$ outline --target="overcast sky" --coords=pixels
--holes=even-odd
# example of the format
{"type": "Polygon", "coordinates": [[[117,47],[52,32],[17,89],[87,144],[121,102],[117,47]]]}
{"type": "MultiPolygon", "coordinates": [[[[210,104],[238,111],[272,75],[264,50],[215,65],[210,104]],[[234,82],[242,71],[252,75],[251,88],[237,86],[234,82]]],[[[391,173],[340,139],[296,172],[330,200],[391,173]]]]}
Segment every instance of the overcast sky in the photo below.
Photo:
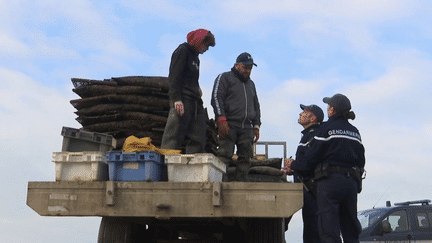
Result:
{"type": "MultiPolygon", "coordinates": [[[[0,154],[2,158],[0,165],[0,241],[19,243],[96,242],[100,218],[42,217],[26,206],[27,181],[55,181],[54,165],[51,161],[51,153],[61,151],[61,127],[66,126],[80,128],[70,100],[79,98],[72,90],[71,78],[103,79],[122,76],[167,76],[171,54],[178,45],[186,41],[187,32],[200,28],[210,29],[216,38],[216,45],[201,56],[200,79],[205,104],[211,117],[210,95],[214,80],[218,74],[229,70],[241,52],[250,52],[258,66],[253,68],[251,77],[256,85],[262,112],[261,141],[287,141],[289,155],[294,155],[302,128],[297,122],[301,104],[317,104],[325,111],[326,107],[321,98],[341,92],[349,97],[357,117],[352,123],[360,130],[366,151],[366,165],[367,175],[358,204],[359,210],[384,206],[387,199],[393,202],[424,199],[432,199],[431,179],[432,165],[432,90],[432,6],[429,1],[401,0],[350,1],[342,0],[307,0],[189,1],[167,0],[125,1],[51,0],[31,1],[0,1],[0,154]]],[[[302,220],[299,211],[295,216],[286,235],[289,242],[301,242],[302,220]]]]}

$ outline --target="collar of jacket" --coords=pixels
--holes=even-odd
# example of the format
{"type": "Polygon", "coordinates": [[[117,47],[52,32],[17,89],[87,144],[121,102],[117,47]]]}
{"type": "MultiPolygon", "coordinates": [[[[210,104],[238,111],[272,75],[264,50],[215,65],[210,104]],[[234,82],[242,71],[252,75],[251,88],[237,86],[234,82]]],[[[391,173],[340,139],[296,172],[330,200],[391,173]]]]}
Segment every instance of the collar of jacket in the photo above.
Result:
{"type": "Polygon", "coordinates": [[[239,73],[237,69],[235,69],[235,66],[231,68],[231,70],[234,74],[240,81],[244,83],[248,81],[249,79],[250,78],[245,78],[244,76],[239,73]]]}
{"type": "Polygon", "coordinates": [[[194,55],[198,56],[199,52],[198,54],[198,50],[197,52],[191,45],[188,45],[190,44],[186,42],[180,45],[183,46],[183,45],[187,47],[189,51],[193,53],[194,55]]]}
{"type": "Polygon", "coordinates": [[[314,124],[309,127],[305,129],[300,133],[305,134],[306,134],[310,132],[313,132],[317,130],[319,126],[319,124],[314,124]]]}
{"type": "Polygon", "coordinates": [[[199,55],[198,51],[193,48],[189,43],[185,42],[186,43],[182,43],[187,46],[190,51],[195,55],[198,56],[199,55]]]}
{"type": "Polygon", "coordinates": [[[344,118],[342,114],[338,113],[335,114],[328,119],[328,123],[329,122],[337,120],[349,120],[345,118],[344,118]]]}

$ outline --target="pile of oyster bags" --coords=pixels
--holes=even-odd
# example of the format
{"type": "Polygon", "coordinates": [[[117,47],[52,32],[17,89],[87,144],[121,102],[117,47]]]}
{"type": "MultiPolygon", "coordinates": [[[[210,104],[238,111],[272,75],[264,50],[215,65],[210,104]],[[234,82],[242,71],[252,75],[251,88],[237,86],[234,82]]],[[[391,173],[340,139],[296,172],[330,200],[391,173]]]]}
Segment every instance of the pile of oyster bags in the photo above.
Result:
{"type": "MultiPolygon", "coordinates": [[[[168,81],[168,77],[130,76],[99,80],[72,78],[72,82],[74,86],[73,92],[80,96],[80,99],[71,100],[70,102],[77,110],[75,113],[77,116],[76,120],[82,125],[82,130],[93,132],[104,133],[111,135],[117,140],[116,150],[121,150],[127,137],[132,135],[139,138],[150,137],[153,145],[160,147],[163,134],[169,112],[168,81]]],[[[261,160],[252,159],[249,176],[252,181],[286,181],[286,177],[280,171],[282,158],[274,158],[273,159],[261,160]]],[[[207,136],[205,149],[207,153],[212,153],[216,155],[218,142],[216,126],[214,119],[209,119],[207,113],[207,136]]],[[[233,166],[226,169],[229,176],[233,173],[233,166]]]]}
{"type": "MultiPolygon", "coordinates": [[[[167,120],[169,110],[168,83],[168,77],[130,76],[99,80],[95,80],[72,78],[72,82],[74,86],[73,92],[80,96],[80,99],[71,100],[70,102],[77,111],[75,113],[78,117],[75,119],[82,125],[82,129],[86,131],[104,133],[111,135],[117,140],[117,145],[116,149],[121,149],[126,138],[132,135],[140,138],[145,137],[150,137],[153,145],[160,147],[163,133],[167,120]]],[[[209,120],[207,114],[207,137],[206,152],[215,154],[217,146],[214,120],[209,120]]]]}

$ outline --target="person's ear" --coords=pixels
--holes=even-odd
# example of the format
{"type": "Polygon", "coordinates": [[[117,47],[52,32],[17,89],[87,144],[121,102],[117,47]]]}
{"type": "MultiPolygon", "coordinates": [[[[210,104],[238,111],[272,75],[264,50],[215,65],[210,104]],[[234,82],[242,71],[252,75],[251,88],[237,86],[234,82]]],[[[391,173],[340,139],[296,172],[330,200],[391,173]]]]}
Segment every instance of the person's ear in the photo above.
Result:
{"type": "Polygon", "coordinates": [[[313,113],[311,117],[311,122],[316,122],[317,118],[313,113]]]}
{"type": "Polygon", "coordinates": [[[335,108],[334,107],[329,105],[328,110],[328,115],[332,115],[335,114],[335,108]]]}

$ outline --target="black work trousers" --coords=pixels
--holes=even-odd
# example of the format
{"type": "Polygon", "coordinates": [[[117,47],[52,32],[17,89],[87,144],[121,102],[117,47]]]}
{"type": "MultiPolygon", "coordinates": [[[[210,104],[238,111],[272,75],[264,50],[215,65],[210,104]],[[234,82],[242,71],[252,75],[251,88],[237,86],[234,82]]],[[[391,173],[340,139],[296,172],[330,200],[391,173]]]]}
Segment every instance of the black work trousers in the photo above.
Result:
{"type": "Polygon", "coordinates": [[[230,161],[234,153],[235,146],[237,146],[237,150],[236,154],[238,155],[239,160],[244,159],[249,159],[253,157],[253,141],[254,137],[252,128],[241,128],[229,125],[229,129],[230,129],[228,137],[224,138],[219,137],[219,147],[217,152],[219,157],[226,163],[230,161]]]}
{"type": "Polygon", "coordinates": [[[347,172],[345,173],[331,173],[328,177],[318,180],[317,185],[318,218],[318,226],[320,238],[322,243],[341,243],[340,233],[342,235],[344,243],[359,243],[359,235],[361,232],[361,226],[357,217],[357,190],[358,186],[357,181],[347,172]]]}
{"type": "MultiPolygon", "coordinates": [[[[248,129],[240,128],[233,126],[229,126],[230,129],[228,137],[224,138],[219,137],[219,147],[217,153],[220,160],[226,164],[227,168],[233,162],[236,169],[235,172],[235,181],[248,181],[248,174],[251,164],[250,160],[253,156],[253,129],[248,129]],[[234,153],[235,146],[237,146],[237,152],[238,160],[232,160],[234,153]]],[[[229,179],[225,173],[223,181],[228,181],[229,179]]]]}
{"type": "Polygon", "coordinates": [[[181,117],[172,106],[170,109],[168,119],[164,132],[161,145],[161,149],[173,149],[180,150],[187,138],[188,142],[185,146],[185,150],[186,154],[201,153],[205,152],[206,134],[205,112],[203,106],[200,101],[186,98],[182,100],[184,107],[184,113],[181,117]]]}
{"type": "Polygon", "coordinates": [[[311,192],[304,189],[303,192],[303,206],[302,210],[303,228],[303,243],[321,243],[319,236],[318,227],[318,207],[317,200],[311,192]]]}

